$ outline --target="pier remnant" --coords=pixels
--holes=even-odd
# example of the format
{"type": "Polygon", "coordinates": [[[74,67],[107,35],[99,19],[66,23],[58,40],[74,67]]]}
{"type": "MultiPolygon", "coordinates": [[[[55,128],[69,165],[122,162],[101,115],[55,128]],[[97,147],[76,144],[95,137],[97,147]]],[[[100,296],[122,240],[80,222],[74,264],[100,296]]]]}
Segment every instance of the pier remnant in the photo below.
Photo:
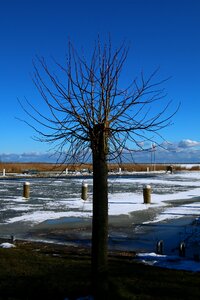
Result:
{"type": "Polygon", "coordinates": [[[29,182],[25,182],[23,186],[23,197],[25,198],[29,198],[30,194],[30,183],[29,182]]]}
{"type": "Polygon", "coordinates": [[[186,246],[184,242],[181,242],[179,246],[179,256],[181,257],[185,257],[185,252],[186,246]]]}
{"type": "Polygon", "coordinates": [[[157,242],[156,247],[156,254],[158,254],[162,255],[164,251],[164,245],[163,240],[161,240],[157,242]]]}
{"type": "Polygon", "coordinates": [[[144,185],[143,192],[144,204],[150,204],[151,202],[151,192],[152,190],[150,185],[146,185],[145,187],[144,185]]]}
{"type": "Polygon", "coordinates": [[[167,166],[166,169],[166,173],[168,173],[172,174],[173,172],[173,166],[171,165],[169,166],[167,166]]]}
{"type": "Polygon", "coordinates": [[[83,200],[87,200],[88,196],[88,184],[83,181],[82,184],[82,188],[81,199],[83,200]]]}

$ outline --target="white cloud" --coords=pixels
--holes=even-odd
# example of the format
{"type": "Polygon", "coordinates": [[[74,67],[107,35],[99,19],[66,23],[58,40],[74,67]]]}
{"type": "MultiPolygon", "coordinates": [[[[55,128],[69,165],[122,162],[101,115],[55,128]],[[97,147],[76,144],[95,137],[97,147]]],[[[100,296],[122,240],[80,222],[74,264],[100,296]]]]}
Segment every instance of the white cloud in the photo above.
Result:
{"type": "Polygon", "coordinates": [[[183,139],[185,140],[180,141],[178,145],[180,148],[186,148],[190,147],[188,148],[193,147],[200,146],[200,142],[195,141],[188,139],[183,139]]]}
{"type": "Polygon", "coordinates": [[[5,162],[55,162],[55,156],[54,158],[48,153],[32,152],[28,152],[26,153],[18,153],[20,154],[14,153],[4,153],[0,154],[0,161],[5,162]]]}
{"type": "MultiPolygon", "coordinates": [[[[189,139],[184,139],[178,142],[164,142],[160,147],[156,147],[155,156],[155,162],[160,163],[200,163],[200,142],[189,139]]],[[[20,153],[22,154],[10,153],[6,153],[0,154],[0,160],[3,162],[47,162],[52,163],[56,162],[56,156],[50,153],[30,152],[20,153]]],[[[131,163],[151,163],[152,156],[150,151],[141,151],[135,152],[130,155],[127,151],[124,151],[124,162],[131,163]]]]}

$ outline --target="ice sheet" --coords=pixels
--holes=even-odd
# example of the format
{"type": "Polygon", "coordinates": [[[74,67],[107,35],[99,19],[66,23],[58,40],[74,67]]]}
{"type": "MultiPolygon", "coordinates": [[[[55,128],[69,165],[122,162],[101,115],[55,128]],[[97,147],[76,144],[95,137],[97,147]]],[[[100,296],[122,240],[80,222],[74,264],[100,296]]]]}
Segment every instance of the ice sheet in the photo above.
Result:
{"type": "MultiPolygon", "coordinates": [[[[154,218],[154,222],[180,217],[186,215],[199,215],[200,200],[194,203],[193,198],[200,198],[200,172],[181,172],[183,173],[169,174],[162,173],[154,174],[147,173],[141,174],[132,174],[132,176],[116,176],[109,179],[109,216],[128,215],[137,211],[142,211],[162,207],[162,212],[154,218]],[[151,204],[143,204],[143,187],[147,184],[152,186],[151,204]],[[191,200],[191,204],[185,205],[182,202],[183,199],[191,200]],[[173,201],[177,201],[174,206],[173,201]],[[170,205],[168,201],[172,201],[170,205]],[[180,201],[180,206],[177,202],[180,201]]],[[[0,181],[0,191],[1,209],[0,224],[19,222],[39,223],[49,219],[65,217],[83,217],[92,218],[92,179],[86,179],[89,187],[88,201],[81,200],[81,187],[83,179],[69,178],[71,179],[62,179],[54,180],[46,179],[32,180],[30,186],[31,190],[30,199],[27,200],[22,197],[22,181],[0,181]]]]}

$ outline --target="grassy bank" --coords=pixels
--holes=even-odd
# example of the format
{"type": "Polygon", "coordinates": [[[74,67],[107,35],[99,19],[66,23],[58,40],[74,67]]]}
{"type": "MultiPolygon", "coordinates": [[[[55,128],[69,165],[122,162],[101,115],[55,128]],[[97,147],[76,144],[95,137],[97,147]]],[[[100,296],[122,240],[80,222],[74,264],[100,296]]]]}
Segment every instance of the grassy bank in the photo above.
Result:
{"type": "MultiPolygon", "coordinates": [[[[91,294],[90,277],[90,253],[85,249],[43,244],[22,242],[17,244],[17,248],[7,249],[0,249],[0,299],[60,299],[64,300],[65,298],[74,299],[78,297],[91,294]]],[[[190,272],[162,269],[147,266],[134,262],[134,255],[129,253],[117,253],[109,255],[109,299],[172,299],[199,299],[200,293],[200,278],[199,274],[190,272]]]]}

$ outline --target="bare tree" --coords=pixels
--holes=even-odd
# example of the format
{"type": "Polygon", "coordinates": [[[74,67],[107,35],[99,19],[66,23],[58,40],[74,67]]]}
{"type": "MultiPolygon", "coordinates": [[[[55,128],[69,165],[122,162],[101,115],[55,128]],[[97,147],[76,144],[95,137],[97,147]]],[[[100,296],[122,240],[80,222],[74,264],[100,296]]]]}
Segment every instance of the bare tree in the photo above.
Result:
{"type": "Polygon", "coordinates": [[[23,108],[33,121],[26,121],[36,132],[38,141],[53,143],[58,153],[65,156],[66,162],[76,158],[80,161],[87,160],[92,156],[93,172],[93,211],[92,234],[92,274],[95,299],[106,299],[108,266],[107,259],[108,248],[107,244],[108,232],[108,161],[122,158],[128,152],[135,151],[135,145],[142,149],[144,141],[157,142],[157,137],[161,138],[160,130],[171,124],[171,119],[175,112],[168,115],[169,101],[160,111],[157,107],[158,102],[164,98],[163,89],[160,87],[164,81],[154,82],[157,70],[146,79],[142,72],[139,78],[133,79],[128,87],[123,88],[122,71],[129,49],[123,44],[118,48],[114,50],[110,41],[102,45],[98,39],[89,60],[82,54],[77,53],[72,44],[69,42],[67,59],[64,64],[55,63],[59,76],[49,69],[44,58],[38,58],[34,64],[34,82],[49,112],[42,113],[39,104],[27,101],[27,108],[23,103],[23,108]]]}

